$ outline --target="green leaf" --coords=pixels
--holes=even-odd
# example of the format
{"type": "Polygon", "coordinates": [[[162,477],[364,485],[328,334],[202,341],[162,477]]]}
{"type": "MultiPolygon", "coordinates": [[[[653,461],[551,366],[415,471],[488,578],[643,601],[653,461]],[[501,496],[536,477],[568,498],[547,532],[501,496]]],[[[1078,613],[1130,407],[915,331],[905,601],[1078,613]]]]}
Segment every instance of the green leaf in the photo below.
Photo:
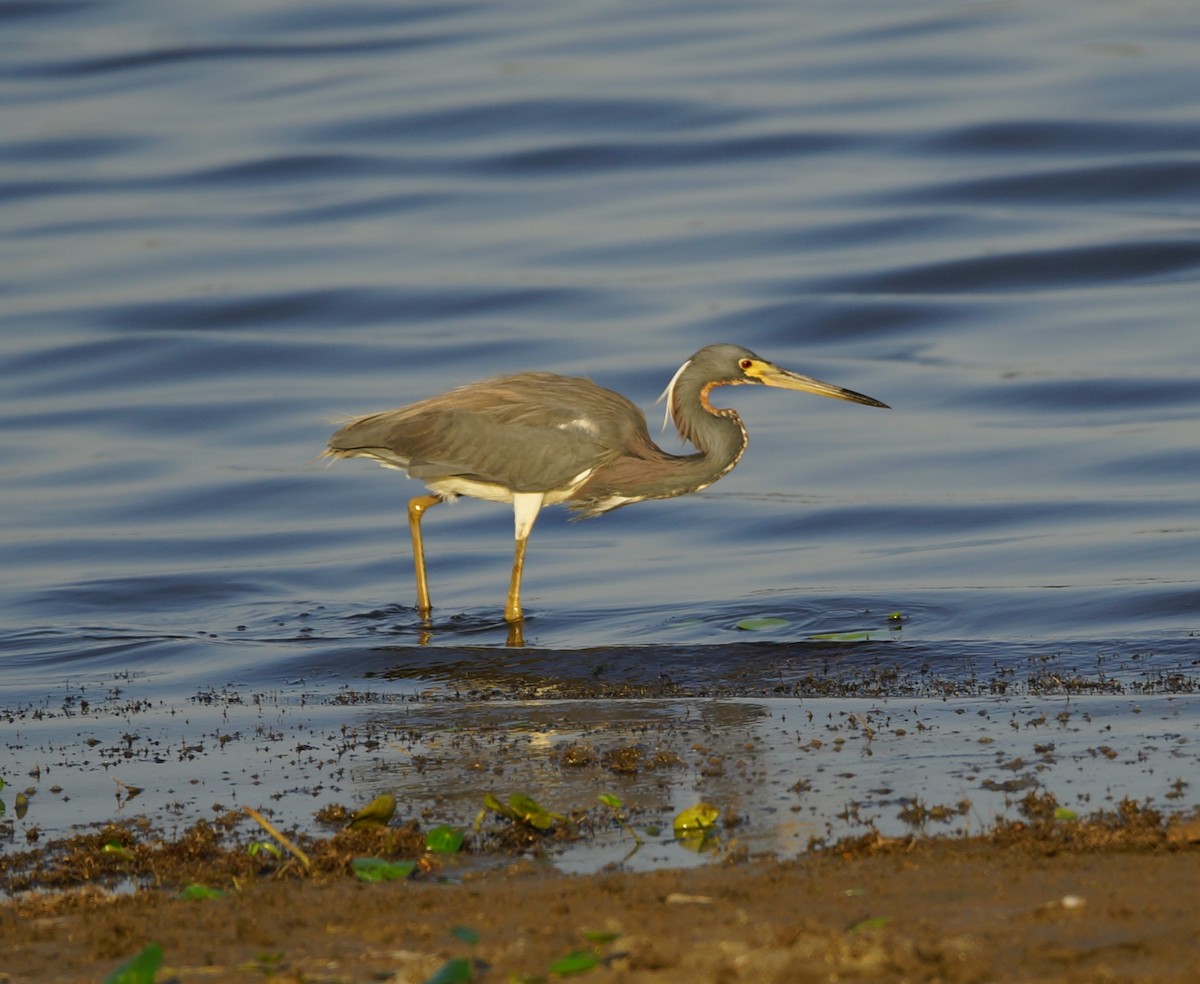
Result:
{"type": "Polygon", "coordinates": [[[598,795],[598,801],[607,806],[613,809],[619,809],[623,807],[623,801],[616,794],[605,793],[598,795]]]}
{"type": "Polygon", "coordinates": [[[117,968],[105,978],[103,984],[154,984],[156,974],[163,960],[163,949],[158,943],[151,943],[127,962],[117,968]]]}
{"type": "Polygon", "coordinates": [[[192,900],[204,900],[222,898],[227,894],[222,890],[211,888],[199,883],[191,883],[179,892],[178,898],[192,900]]]}
{"type": "Polygon", "coordinates": [[[848,933],[855,933],[881,929],[889,923],[891,917],[875,917],[861,920],[850,927],[848,933]]]}
{"type": "Polygon", "coordinates": [[[370,827],[381,827],[387,825],[397,809],[395,796],[389,793],[378,796],[357,812],[348,824],[348,829],[358,829],[370,827]]]}
{"type": "Polygon", "coordinates": [[[282,857],[281,849],[273,842],[265,841],[255,841],[248,844],[247,851],[250,857],[254,857],[261,853],[269,853],[278,859],[282,857]]]}
{"type": "Polygon", "coordinates": [[[579,950],[566,955],[551,963],[549,968],[552,973],[565,976],[584,972],[593,968],[601,963],[601,957],[592,950],[579,950]]]}
{"type": "Polygon", "coordinates": [[[351,860],[351,869],[360,880],[371,883],[396,880],[406,880],[416,868],[416,861],[402,861],[390,862],[384,859],[372,857],[361,857],[351,860]]]}
{"type": "Polygon", "coordinates": [[[1078,819],[1078,815],[1076,811],[1066,807],[1056,807],[1054,814],[1055,819],[1059,821],[1069,821],[1078,819]]]}
{"type": "Polygon", "coordinates": [[[481,935],[473,928],[463,925],[455,925],[450,930],[450,935],[461,941],[475,946],[479,941],[481,935]]]}
{"type": "Polygon", "coordinates": [[[26,793],[22,792],[18,792],[15,798],[15,812],[17,819],[24,819],[28,809],[28,797],[26,793]]]}
{"type": "Polygon", "coordinates": [[[464,984],[473,980],[473,971],[471,961],[465,958],[457,958],[449,961],[425,981],[424,984],[464,984]]]}
{"type": "Polygon", "coordinates": [[[103,845],[101,849],[101,853],[106,854],[115,855],[124,859],[133,859],[133,853],[128,849],[115,840],[110,840],[103,845]]]}
{"type": "Polygon", "coordinates": [[[712,828],[719,816],[719,811],[717,807],[701,802],[682,811],[674,818],[673,825],[676,836],[680,836],[712,828]]]}
{"type": "Polygon", "coordinates": [[[551,812],[529,797],[522,794],[514,794],[509,797],[508,803],[511,809],[518,819],[540,830],[547,830],[554,826],[555,821],[566,819],[561,815],[551,812]]]}
{"type": "Polygon", "coordinates": [[[736,623],[736,628],[740,630],[749,631],[761,631],[767,629],[778,628],[790,624],[787,619],[775,617],[753,617],[744,619],[736,623]]]}
{"type": "Polygon", "coordinates": [[[464,839],[463,833],[455,828],[447,825],[441,825],[428,831],[426,837],[426,849],[434,853],[447,854],[457,853],[461,849],[464,839]]]}

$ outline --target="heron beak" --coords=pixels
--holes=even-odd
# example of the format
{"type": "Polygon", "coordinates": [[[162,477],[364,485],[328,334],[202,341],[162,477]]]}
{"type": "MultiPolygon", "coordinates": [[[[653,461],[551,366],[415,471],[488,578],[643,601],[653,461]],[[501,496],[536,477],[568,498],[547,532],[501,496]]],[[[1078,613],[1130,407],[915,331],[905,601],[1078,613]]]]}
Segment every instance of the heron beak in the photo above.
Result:
{"type": "Polygon", "coordinates": [[[823,396],[881,408],[889,408],[887,404],[860,393],[838,386],[783,369],[770,363],[762,362],[746,370],[746,374],[764,385],[778,388],[808,392],[823,396]]]}

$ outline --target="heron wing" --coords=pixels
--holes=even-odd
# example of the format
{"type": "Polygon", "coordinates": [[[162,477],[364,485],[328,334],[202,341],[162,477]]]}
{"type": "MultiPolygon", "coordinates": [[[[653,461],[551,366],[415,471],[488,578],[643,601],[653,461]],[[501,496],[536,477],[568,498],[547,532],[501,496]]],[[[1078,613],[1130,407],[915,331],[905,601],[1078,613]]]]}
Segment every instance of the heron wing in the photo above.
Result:
{"type": "Polygon", "coordinates": [[[516,492],[546,492],[566,487],[584,473],[617,459],[637,434],[646,432],[645,416],[625,398],[590,381],[544,373],[524,373],[468,386],[401,409],[370,415],[347,423],[330,441],[331,454],[370,456],[385,464],[405,468],[412,477],[428,481],[442,478],[459,477],[501,486],[516,492]]]}
{"type": "Polygon", "coordinates": [[[605,449],[588,434],[574,428],[532,423],[524,424],[500,421],[487,414],[471,411],[434,411],[423,419],[420,432],[408,434],[413,452],[406,469],[412,477],[427,480],[455,476],[502,486],[515,492],[546,492],[565,487],[608,457],[605,449]]]}

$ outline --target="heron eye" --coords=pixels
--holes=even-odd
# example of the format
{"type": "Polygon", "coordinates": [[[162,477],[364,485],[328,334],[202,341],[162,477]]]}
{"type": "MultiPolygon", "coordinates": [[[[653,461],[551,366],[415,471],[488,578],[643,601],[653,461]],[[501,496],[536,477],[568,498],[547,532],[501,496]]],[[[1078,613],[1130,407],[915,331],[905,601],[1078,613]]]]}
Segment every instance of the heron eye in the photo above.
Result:
{"type": "Polygon", "coordinates": [[[745,371],[750,369],[753,365],[753,361],[748,358],[743,358],[739,364],[741,369],[745,371]]]}

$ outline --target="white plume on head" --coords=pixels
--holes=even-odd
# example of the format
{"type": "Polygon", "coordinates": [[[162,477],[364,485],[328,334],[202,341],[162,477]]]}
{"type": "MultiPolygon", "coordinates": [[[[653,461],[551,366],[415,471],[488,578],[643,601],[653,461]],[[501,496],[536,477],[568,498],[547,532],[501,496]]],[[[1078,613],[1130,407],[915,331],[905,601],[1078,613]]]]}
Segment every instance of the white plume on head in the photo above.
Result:
{"type": "Polygon", "coordinates": [[[668,423],[674,420],[677,430],[682,430],[678,420],[675,416],[675,410],[673,392],[678,381],[691,364],[693,360],[689,358],[676,372],[665,389],[656,402],[666,401],[666,407],[664,415],[663,431],[666,431],[668,423]]]}

